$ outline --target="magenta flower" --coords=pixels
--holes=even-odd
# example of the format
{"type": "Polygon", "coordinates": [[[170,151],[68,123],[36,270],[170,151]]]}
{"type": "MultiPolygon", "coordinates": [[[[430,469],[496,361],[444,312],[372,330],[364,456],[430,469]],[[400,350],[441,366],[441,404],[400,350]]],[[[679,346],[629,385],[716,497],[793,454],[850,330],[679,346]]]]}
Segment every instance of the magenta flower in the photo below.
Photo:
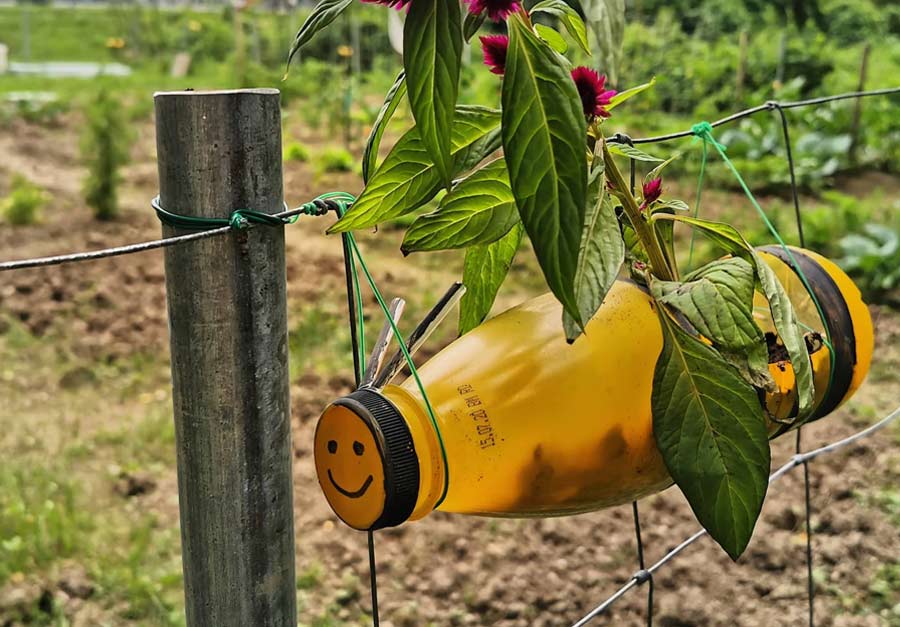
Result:
{"type": "Polygon", "coordinates": [[[662,192],[662,182],[661,178],[655,178],[643,184],[642,192],[643,190],[644,205],[647,206],[659,199],[662,192]]]}
{"type": "Polygon", "coordinates": [[[605,90],[606,76],[598,74],[595,70],[582,66],[574,69],[571,73],[572,78],[576,85],[583,107],[584,114],[589,117],[599,116],[605,118],[610,117],[610,113],[605,107],[610,104],[612,97],[618,93],[614,90],[605,90]]]}
{"type": "Polygon", "coordinates": [[[488,66],[491,72],[500,75],[504,75],[509,39],[507,35],[489,35],[479,37],[482,44],[484,59],[484,64],[488,66]]]}
{"type": "Polygon", "coordinates": [[[412,0],[362,0],[363,2],[370,3],[380,4],[392,8],[399,10],[406,9],[411,1],[412,0]]]}
{"type": "Polygon", "coordinates": [[[514,0],[465,0],[469,6],[469,12],[478,15],[486,11],[489,18],[495,22],[505,21],[511,13],[518,11],[520,7],[519,3],[514,0]]]}

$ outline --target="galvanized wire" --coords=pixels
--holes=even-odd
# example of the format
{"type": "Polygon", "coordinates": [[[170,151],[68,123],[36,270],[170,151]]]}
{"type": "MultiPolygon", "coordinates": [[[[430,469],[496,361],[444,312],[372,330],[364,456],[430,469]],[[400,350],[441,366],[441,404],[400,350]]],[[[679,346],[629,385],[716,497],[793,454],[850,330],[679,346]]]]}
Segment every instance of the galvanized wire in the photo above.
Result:
{"type": "MultiPolygon", "coordinates": [[[[231,226],[221,226],[213,229],[115,247],[97,250],[35,258],[0,262],[0,272],[58,265],[88,261],[149,251],[223,235],[236,230],[231,226]]],[[[301,207],[274,214],[272,216],[284,219],[308,213],[305,209],[301,207]]],[[[255,228],[252,224],[247,228],[255,228]]]]}
{"type": "MultiPolygon", "coordinates": [[[[645,571],[639,571],[632,575],[628,582],[621,587],[617,591],[575,623],[571,627],[583,627],[591,622],[595,618],[605,612],[618,600],[624,596],[632,589],[647,581],[647,574],[652,575],[672,560],[685,549],[707,534],[706,530],[701,529],[678,545],[645,571]]],[[[891,413],[867,428],[848,437],[805,453],[796,454],[769,476],[768,484],[772,484],[795,467],[803,465],[816,458],[839,450],[871,435],[882,429],[900,416],[900,407],[896,407],[891,413]]]]}
{"type": "MultiPolygon", "coordinates": [[[[760,112],[781,109],[798,108],[848,99],[900,94],[900,87],[872,90],[852,92],[798,101],[780,102],[773,100],[730,115],[711,123],[711,127],[718,127],[753,115],[760,112]]],[[[695,136],[692,129],[662,135],[640,138],[632,138],[633,144],[659,143],[684,138],[689,138],[695,136]]]]}

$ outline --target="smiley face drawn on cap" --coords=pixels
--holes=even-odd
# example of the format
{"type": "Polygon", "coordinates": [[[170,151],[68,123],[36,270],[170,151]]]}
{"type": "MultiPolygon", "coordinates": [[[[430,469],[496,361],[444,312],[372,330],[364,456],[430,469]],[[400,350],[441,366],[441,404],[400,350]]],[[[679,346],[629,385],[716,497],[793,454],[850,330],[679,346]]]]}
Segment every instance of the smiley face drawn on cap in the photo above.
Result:
{"type": "Polygon", "coordinates": [[[331,405],[325,410],[318,423],[314,440],[315,465],[319,482],[330,506],[343,521],[352,527],[363,530],[372,526],[379,518],[384,510],[386,500],[382,454],[369,424],[344,405],[331,405]]]}

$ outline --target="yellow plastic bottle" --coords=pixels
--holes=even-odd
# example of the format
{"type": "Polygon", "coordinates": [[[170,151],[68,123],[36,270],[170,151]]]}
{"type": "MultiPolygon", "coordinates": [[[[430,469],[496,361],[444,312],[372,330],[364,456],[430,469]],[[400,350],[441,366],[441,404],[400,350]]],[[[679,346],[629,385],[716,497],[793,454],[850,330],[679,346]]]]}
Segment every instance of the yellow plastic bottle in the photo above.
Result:
{"type": "MultiPolygon", "coordinates": [[[[651,389],[655,362],[662,348],[662,332],[654,303],[645,290],[628,280],[617,281],[580,340],[568,346],[561,330],[561,307],[551,294],[532,299],[496,317],[452,343],[418,370],[435,413],[446,453],[446,466],[438,439],[414,380],[380,390],[362,389],[332,403],[323,413],[316,429],[314,449],[317,472],[324,494],[337,515],[350,526],[362,530],[386,527],[421,518],[433,510],[495,516],[544,516],[573,514],[625,503],[662,490],[672,484],[652,434],[651,389]]],[[[828,334],[835,352],[835,374],[829,384],[831,362],[828,347],[819,347],[811,354],[816,385],[815,418],[826,415],[853,394],[868,372],[873,345],[872,321],[857,288],[835,264],[809,251],[792,250],[825,312],[824,324],[781,248],[768,247],[760,251],[786,287],[802,324],[828,334]]],[[[788,362],[769,365],[780,389],[762,401],[777,418],[787,418],[795,408],[793,373],[788,362]]],[[[764,300],[758,301],[759,323],[765,332],[773,329],[764,300]]],[[[787,428],[777,422],[769,423],[773,438],[787,428]]]]}

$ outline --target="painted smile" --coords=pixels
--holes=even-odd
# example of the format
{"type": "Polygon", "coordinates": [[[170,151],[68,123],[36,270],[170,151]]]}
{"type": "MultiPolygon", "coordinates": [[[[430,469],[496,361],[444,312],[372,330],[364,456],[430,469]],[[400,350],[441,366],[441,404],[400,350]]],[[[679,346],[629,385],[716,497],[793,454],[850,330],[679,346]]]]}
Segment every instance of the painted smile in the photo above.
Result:
{"type": "Polygon", "coordinates": [[[359,498],[363,496],[374,480],[372,475],[370,474],[360,488],[355,491],[349,491],[340,486],[334,479],[330,469],[328,469],[327,474],[332,485],[343,495],[349,498],[359,498]]]}

